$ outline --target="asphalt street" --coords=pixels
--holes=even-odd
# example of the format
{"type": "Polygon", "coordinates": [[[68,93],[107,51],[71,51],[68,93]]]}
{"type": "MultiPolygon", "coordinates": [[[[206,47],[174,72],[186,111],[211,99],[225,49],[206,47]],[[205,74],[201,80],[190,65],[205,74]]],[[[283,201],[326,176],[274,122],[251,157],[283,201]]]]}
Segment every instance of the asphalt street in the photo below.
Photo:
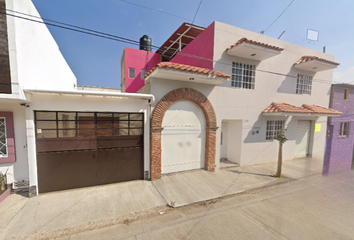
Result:
{"type": "Polygon", "coordinates": [[[170,239],[306,239],[354,239],[354,172],[342,172],[335,175],[327,176],[317,175],[245,193],[208,202],[173,209],[162,213],[158,213],[135,220],[126,219],[123,223],[112,226],[92,230],[64,237],[59,239],[170,239]]]}

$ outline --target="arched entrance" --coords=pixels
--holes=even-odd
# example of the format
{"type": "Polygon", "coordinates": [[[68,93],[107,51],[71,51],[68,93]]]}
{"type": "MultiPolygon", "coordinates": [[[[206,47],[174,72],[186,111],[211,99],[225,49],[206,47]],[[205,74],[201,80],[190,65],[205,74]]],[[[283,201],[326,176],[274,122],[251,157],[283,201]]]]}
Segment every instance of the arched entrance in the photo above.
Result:
{"type": "Polygon", "coordinates": [[[209,171],[215,171],[215,152],[216,132],[217,128],[216,123],[216,116],[213,108],[207,97],[195,89],[187,88],[179,88],[170,92],[163,97],[156,106],[152,115],[151,128],[151,180],[157,179],[161,177],[161,151],[162,147],[161,140],[163,128],[163,122],[165,114],[172,105],[177,102],[183,100],[188,100],[194,102],[204,114],[205,122],[205,139],[204,168],[209,171]]]}
{"type": "Polygon", "coordinates": [[[205,118],[203,113],[199,107],[193,102],[187,100],[185,101],[179,101],[172,104],[165,113],[162,124],[163,130],[162,129],[161,144],[162,149],[161,158],[161,170],[162,174],[196,169],[204,168],[205,164],[205,157],[204,159],[205,151],[205,118]]]}

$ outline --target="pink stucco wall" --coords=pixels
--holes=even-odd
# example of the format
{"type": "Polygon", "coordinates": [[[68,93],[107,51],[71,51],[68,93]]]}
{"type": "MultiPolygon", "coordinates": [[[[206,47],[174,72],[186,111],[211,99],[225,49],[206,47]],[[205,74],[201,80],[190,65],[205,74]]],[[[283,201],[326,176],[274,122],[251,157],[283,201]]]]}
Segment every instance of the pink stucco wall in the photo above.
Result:
{"type": "Polygon", "coordinates": [[[182,55],[178,54],[173,58],[169,61],[171,62],[184,64],[204,68],[213,69],[213,62],[211,61],[213,58],[214,40],[215,24],[214,22],[210,25],[191,42],[180,52],[193,55],[198,56],[205,59],[200,59],[192,57],[182,55]],[[204,60],[209,59],[211,60],[204,60]]]}
{"type": "Polygon", "coordinates": [[[145,80],[141,79],[141,70],[146,68],[148,73],[154,66],[160,62],[160,54],[131,48],[126,48],[125,51],[125,60],[124,58],[125,64],[125,92],[130,93],[136,93],[139,89],[143,87],[145,83],[145,80]],[[135,79],[129,78],[129,68],[135,68],[135,79]]]}
{"type": "Polygon", "coordinates": [[[10,189],[8,189],[0,195],[0,203],[7,198],[10,194],[10,189]]]}

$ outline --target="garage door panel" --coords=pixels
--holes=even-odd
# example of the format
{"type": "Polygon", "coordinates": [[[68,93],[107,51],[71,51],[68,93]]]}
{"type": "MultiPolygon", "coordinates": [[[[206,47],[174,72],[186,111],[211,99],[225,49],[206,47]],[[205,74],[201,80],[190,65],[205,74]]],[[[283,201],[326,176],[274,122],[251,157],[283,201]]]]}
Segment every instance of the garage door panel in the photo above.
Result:
{"type": "Polygon", "coordinates": [[[143,146],[143,136],[114,136],[112,137],[97,137],[97,147],[100,148],[109,148],[128,147],[136,147],[143,146]]]}
{"type": "Polygon", "coordinates": [[[95,185],[96,165],[95,160],[96,158],[95,151],[78,151],[76,152],[65,152],[39,153],[37,154],[38,178],[38,188],[40,193],[84,187],[95,185]]]}
{"type": "Polygon", "coordinates": [[[40,193],[106,184],[140,179],[144,178],[143,138],[144,118],[142,113],[108,113],[86,112],[67,112],[61,111],[57,112],[35,111],[36,126],[37,165],[38,175],[38,188],[40,193]]]}
{"type": "Polygon", "coordinates": [[[97,184],[99,185],[140,179],[144,178],[143,174],[144,170],[143,167],[144,167],[142,159],[143,151],[142,146],[137,148],[108,149],[106,150],[98,150],[98,159],[97,184]]]}
{"type": "Polygon", "coordinates": [[[45,138],[37,139],[37,152],[45,152],[64,151],[78,150],[95,149],[96,147],[96,137],[78,137],[74,138],[45,138]]]}
{"type": "Polygon", "coordinates": [[[296,157],[306,157],[309,153],[309,143],[310,137],[311,121],[307,120],[300,120],[302,121],[298,121],[298,123],[296,135],[295,156],[296,157]]]}

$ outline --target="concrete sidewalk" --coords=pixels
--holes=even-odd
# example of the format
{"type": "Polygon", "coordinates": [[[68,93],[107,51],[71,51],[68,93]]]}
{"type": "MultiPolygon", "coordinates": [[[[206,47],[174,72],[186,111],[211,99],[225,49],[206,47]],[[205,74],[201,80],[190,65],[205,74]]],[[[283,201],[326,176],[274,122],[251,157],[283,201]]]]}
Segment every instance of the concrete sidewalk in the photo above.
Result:
{"type": "Polygon", "coordinates": [[[133,181],[122,183],[56,192],[45,194],[32,198],[28,198],[13,194],[0,204],[0,239],[26,239],[30,238],[35,239],[62,232],[62,234],[73,233],[85,230],[109,225],[121,222],[125,219],[120,218],[136,212],[148,211],[161,206],[166,206],[166,202],[152,185],[150,181],[133,181]]]}
{"type": "Polygon", "coordinates": [[[166,175],[156,181],[134,181],[95,187],[44,194],[31,199],[14,194],[11,195],[0,204],[0,239],[30,239],[45,238],[49,236],[56,237],[68,235],[91,229],[108,226],[123,222],[125,218],[129,219],[137,214],[156,212],[165,209],[167,204],[176,207],[243,192],[252,189],[280,183],[292,179],[298,179],[321,173],[322,169],[322,161],[318,159],[306,158],[283,162],[283,175],[289,178],[276,179],[269,176],[276,172],[276,163],[256,165],[245,167],[235,167],[217,171],[213,173],[202,170],[166,175]]]}
{"type": "Polygon", "coordinates": [[[199,170],[188,172],[178,173],[164,176],[160,179],[153,181],[153,184],[170,206],[178,207],[217,198],[244,192],[248,190],[267,186],[268,185],[277,184],[292,179],[297,179],[321,173],[322,171],[322,160],[313,158],[302,158],[284,162],[282,168],[282,173],[286,178],[277,179],[270,176],[276,172],[277,163],[264,164],[242,167],[233,167],[214,172],[210,172],[203,170],[199,170]]]}

